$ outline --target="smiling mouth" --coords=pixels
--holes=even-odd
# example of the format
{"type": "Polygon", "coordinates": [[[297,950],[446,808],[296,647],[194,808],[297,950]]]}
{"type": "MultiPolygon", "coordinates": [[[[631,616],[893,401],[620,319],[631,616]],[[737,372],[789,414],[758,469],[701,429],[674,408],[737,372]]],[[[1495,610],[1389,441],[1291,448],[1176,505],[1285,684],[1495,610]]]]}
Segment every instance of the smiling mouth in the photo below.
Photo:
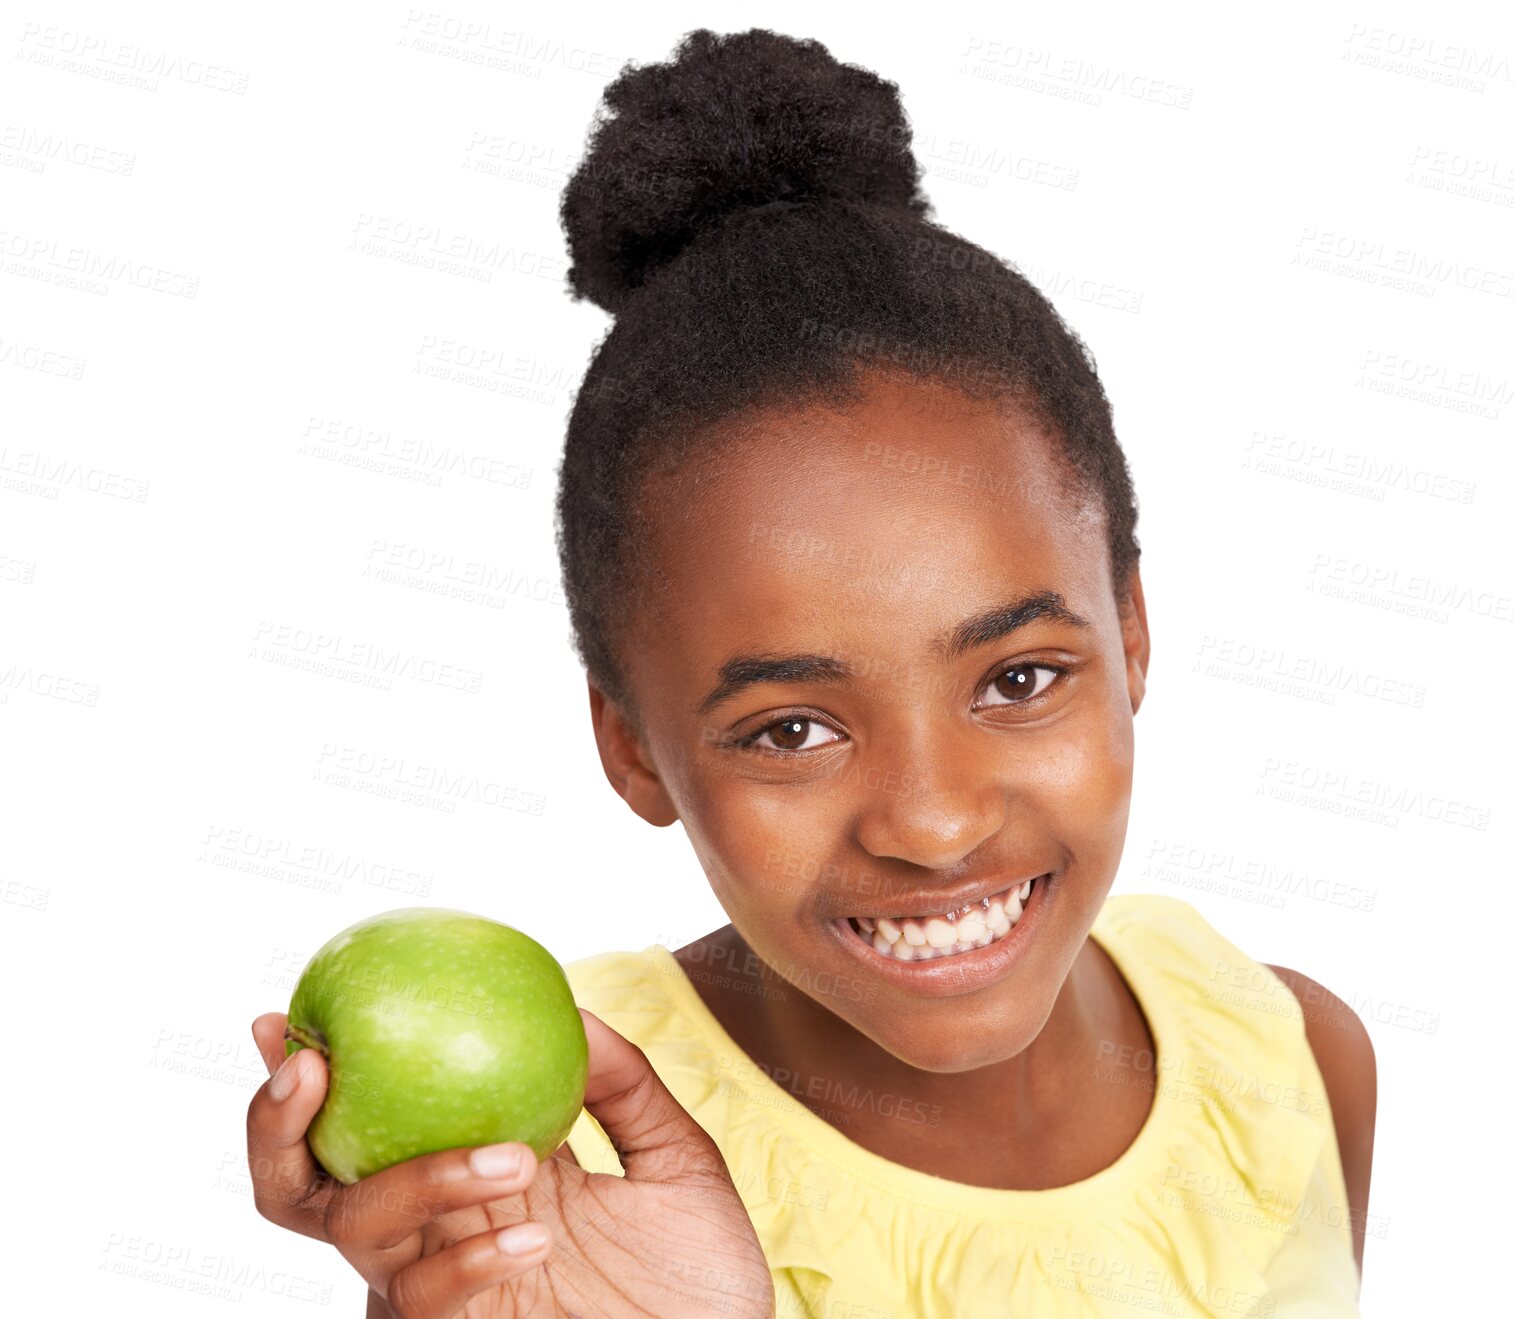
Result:
{"type": "Polygon", "coordinates": [[[919,961],[955,956],[998,942],[1016,926],[1035,886],[1044,881],[1043,875],[948,913],[906,917],[881,917],[857,916],[846,918],[861,938],[881,954],[899,961],[919,961]]]}

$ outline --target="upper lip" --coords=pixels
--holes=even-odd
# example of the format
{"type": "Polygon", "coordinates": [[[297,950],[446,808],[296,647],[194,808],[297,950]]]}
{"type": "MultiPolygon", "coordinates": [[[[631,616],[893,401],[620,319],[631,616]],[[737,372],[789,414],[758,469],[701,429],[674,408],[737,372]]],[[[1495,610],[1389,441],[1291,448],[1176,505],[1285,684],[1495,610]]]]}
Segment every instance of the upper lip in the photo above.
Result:
{"type": "Polygon", "coordinates": [[[881,900],[889,903],[889,908],[883,909],[881,901],[878,907],[864,908],[845,913],[847,917],[857,916],[903,918],[919,915],[925,916],[938,915],[976,904],[985,899],[1020,886],[1032,879],[1039,879],[1051,872],[1037,872],[1017,879],[998,878],[986,880],[972,887],[952,893],[935,890],[917,895],[898,897],[890,893],[881,900]]]}

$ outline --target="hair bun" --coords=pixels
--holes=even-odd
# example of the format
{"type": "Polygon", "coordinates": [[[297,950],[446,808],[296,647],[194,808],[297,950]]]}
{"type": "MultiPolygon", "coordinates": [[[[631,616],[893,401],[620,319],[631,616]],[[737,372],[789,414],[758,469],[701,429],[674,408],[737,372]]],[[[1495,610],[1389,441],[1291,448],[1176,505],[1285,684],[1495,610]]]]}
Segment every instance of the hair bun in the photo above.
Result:
{"type": "Polygon", "coordinates": [[[567,279],[576,298],[588,298],[611,313],[700,234],[737,212],[779,202],[847,200],[929,213],[897,85],[863,68],[839,62],[819,42],[757,29],[724,36],[700,28],[685,35],[670,61],[625,69],[606,89],[584,156],[563,191],[561,217],[572,261],[567,279]]]}

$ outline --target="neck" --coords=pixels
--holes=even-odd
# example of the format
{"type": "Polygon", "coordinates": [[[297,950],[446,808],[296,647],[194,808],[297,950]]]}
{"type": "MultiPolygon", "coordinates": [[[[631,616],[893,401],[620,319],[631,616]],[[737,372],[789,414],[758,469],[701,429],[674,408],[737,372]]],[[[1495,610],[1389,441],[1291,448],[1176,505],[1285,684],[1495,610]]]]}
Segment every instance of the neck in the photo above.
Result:
{"type": "Polygon", "coordinates": [[[919,1069],[891,1054],[813,998],[786,982],[729,925],[675,954],[706,1004],[740,1047],[780,1086],[855,1143],[895,1162],[953,1180],[1008,1189],[1035,1189],[1077,1181],[1112,1163],[1127,1148],[1150,1109],[1149,1089],[1114,1084],[1102,1064],[1111,1045],[1152,1048],[1139,1008],[1107,954],[1091,939],[1083,945],[1041,1030],[1021,1052],[986,1066],[950,1074],[919,1069]]]}

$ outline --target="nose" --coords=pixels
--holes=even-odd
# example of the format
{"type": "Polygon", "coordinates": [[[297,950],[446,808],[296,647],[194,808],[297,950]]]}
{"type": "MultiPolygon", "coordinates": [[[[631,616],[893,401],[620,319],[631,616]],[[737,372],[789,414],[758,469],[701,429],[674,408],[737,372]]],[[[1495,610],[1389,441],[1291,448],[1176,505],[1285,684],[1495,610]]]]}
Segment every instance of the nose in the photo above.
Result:
{"type": "Polygon", "coordinates": [[[1003,757],[990,755],[981,729],[954,734],[939,733],[917,743],[913,754],[876,757],[875,773],[864,778],[856,827],[857,843],[879,859],[894,859],[934,870],[951,870],[1004,828],[1010,807],[1010,789],[1004,778],[1003,757]]]}

